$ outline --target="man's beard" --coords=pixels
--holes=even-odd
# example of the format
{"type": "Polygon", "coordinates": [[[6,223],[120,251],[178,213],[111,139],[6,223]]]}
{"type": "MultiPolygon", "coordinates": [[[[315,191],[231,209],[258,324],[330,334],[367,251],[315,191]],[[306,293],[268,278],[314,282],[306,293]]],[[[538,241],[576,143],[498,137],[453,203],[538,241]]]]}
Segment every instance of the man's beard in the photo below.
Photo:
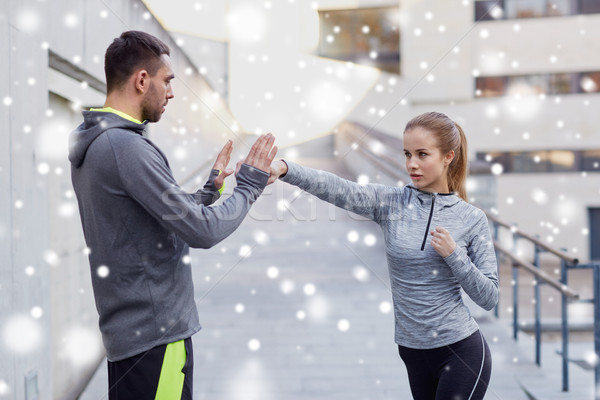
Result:
{"type": "Polygon", "coordinates": [[[145,98],[142,104],[142,121],[154,122],[158,122],[162,115],[162,105],[155,108],[156,95],[157,91],[153,82],[150,82],[150,86],[145,98]]]}

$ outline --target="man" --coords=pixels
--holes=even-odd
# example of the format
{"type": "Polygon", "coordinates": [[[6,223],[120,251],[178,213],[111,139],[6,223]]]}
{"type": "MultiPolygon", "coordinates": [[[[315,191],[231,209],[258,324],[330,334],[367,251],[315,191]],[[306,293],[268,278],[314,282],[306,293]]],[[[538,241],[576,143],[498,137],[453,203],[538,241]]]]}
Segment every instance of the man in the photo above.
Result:
{"type": "Polygon", "coordinates": [[[186,193],[176,184],[165,155],[145,135],[146,124],[159,121],[169,100],[174,97],[171,82],[174,78],[167,45],[145,32],[129,31],[116,38],[106,51],[105,62],[107,97],[103,108],[83,112],[84,122],[71,134],[69,154],[73,184],[77,197],[85,239],[90,251],[89,258],[100,329],[107,352],[110,399],[192,399],[193,364],[191,336],[201,329],[196,309],[188,247],[208,248],[220,242],[237,228],[267,183],[269,167],[277,149],[272,135],[263,135],[255,142],[244,162],[238,163],[237,186],[230,197],[219,206],[209,207],[219,197],[224,178],[234,172],[226,169],[233,148],[230,140],[220,152],[204,188],[194,193],[186,193]]]}

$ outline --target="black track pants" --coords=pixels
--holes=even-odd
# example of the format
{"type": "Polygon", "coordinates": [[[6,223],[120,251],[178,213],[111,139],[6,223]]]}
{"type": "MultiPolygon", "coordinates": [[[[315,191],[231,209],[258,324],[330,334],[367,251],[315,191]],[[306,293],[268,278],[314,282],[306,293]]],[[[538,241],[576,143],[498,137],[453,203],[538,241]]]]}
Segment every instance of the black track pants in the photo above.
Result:
{"type": "Polygon", "coordinates": [[[115,362],[108,362],[109,387],[109,400],[191,400],[193,395],[193,361],[192,342],[190,338],[184,340],[155,347],[145,352],[127,359],[115,362]]]}
{"type": "Polygon", "coordinates": [[[480,400],[484,398],[490,379],[492,362],[489,348],[482,334],[478,331],[465,339],[450,345],[432,349],[415,349],[399,346],[399,353],[407,368],[412,395],[415,400],[480,400]]]}

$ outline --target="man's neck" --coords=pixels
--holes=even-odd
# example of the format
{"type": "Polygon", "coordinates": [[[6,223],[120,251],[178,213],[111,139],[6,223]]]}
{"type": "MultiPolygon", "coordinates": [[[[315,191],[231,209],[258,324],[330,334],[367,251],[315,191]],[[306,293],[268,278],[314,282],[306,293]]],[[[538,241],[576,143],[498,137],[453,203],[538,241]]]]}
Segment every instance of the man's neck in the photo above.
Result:
{"type": "Polygon", "coordinates": [[[110,107],[126,114],[137,120],[142,121],[141,109],[137,105],[130,103],[132,102],[122,101],[127,97],[123,96],[111,96],[109,95],[104,103],[104,107],[110,107]]]}

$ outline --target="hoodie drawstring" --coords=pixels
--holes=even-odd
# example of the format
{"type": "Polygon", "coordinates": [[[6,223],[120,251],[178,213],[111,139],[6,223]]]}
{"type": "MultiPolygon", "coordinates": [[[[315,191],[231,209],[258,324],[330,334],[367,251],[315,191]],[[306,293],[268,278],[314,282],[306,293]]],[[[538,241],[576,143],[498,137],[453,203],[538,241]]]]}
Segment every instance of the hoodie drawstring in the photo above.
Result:
{"type": "Polygon", "coordinates": [[[421,248],[421,251],[423,251],[426,243],[426,241],[433,216],[435,203],[436,195],[434,192],[432,195],[432,198],[431,207],[430,211],[426,229],[425,232],[421,248]]]}

